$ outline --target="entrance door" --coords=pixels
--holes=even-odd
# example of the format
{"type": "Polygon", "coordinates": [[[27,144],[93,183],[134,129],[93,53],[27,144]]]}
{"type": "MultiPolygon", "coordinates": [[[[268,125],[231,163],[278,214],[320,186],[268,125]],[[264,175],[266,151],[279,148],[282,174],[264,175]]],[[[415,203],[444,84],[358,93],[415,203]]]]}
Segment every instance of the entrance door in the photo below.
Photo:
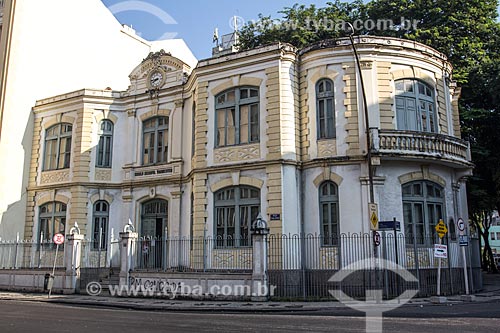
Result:
{"type": "Polygon", "coordinates": [[[141,245],[140,252],[141,256],[140,261],[140,265],[144,268],[154,268],[158,269],[163,267],[163,261],[166,256],[164,252],[166,250],[165,241],[167,222],[168,203],[164,200],[152,200],[142,204],[141,223],[141,245]]]}

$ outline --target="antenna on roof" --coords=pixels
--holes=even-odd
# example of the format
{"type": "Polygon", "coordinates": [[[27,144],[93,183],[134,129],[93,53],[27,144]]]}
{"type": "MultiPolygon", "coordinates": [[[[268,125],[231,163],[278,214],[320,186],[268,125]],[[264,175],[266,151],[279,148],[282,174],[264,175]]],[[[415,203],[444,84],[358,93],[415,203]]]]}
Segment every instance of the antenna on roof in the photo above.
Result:
{"type": "Polygon", "coordinates": [[[218,28],[215,28],[213,36],[213,43],[216,43],[216,47],[220,46],[219,45],[219,37],[218,28]]]}

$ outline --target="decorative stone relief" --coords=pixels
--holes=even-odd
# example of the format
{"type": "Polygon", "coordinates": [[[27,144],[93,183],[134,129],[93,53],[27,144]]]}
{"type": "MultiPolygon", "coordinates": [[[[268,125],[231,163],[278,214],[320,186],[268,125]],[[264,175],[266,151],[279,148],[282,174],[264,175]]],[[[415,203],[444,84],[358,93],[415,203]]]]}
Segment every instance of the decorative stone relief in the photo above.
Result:
{"type": "Polygon", "coordinates": [[[234,250],[214,250],[212,264],[213,268],[222,267],[229,267],[237,269],[244,269],[252,266],[252,256],[251,252],[247,251],[241,251],[236,249],[234,250]]]}
{"type": "Polygon", "coordinates": [[[318,157],[333,157],[337,155],[336,146],[336,140],[334,139],[332,140],[321,140],[317,142],[318,144],[318,157]]]}
{"type": "Polygon", "coordinates": [[[339,263],[337,259],[338,257],[338,248],[336,247],[322,247],[320,250],[320,254],[321,262],[319,263],[320,267],[315,267],[313,268],[334,269],[338,269],[338,265],[339,263]]]}
{"type": "Polygon", "coordinates": [[[260,158],[260,148],[259,144],[254,144],[250,145],[240,146],[234,147],[222,148],[218,148],[214,150],[214,163],[235,162],[245,160],[257,159],[260,158]]]}
{"type": "Polygon", "coordinates": [[[69,181],[69,169],[64,169],[66,170],[46,171],[42,172],[41,177],[41,184],[43,184],[65,182],[69,181]]]}
{"type": "Polygon", "coordinates": [[[95,180],[98,181],[110,181],[112,173],[111,174],[111,169],[96,168],[95,171],[95,180]]]}

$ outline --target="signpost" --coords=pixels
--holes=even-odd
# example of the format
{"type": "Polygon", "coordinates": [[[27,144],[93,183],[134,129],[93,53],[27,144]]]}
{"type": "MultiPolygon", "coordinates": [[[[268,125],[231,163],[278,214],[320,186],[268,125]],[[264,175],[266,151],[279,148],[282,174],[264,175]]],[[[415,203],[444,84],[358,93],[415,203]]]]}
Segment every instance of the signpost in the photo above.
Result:
{"type": "Polygon", "coordinates": [[[468,236],[466,230],[466,225],[463,219],[459,218],[457,221],[457,227],[459,231],[459,246],[460,246],[462,250],[462,254],[464,271],[464,279],[465,283],[466,295],[469,295],[469,291],[468,278],[467,269],[466,256],[465,247],[468,246],[468,236]]]}
{"type": "Polygon", "coordinates": [[[378,231],[374,231],[373,234],[373,241],[375,246],[378,247],[380,245],[381,241],[381,237],[379,232],[378,231]]]}
{"type": "Polygon", "coordinates": [[[398,221],[392,220],[390,221],[379,221],[378,224],[378,230],[384,231],[389,230],[393,230],[400,231],[401,229],[401,223],[398,221]]]}
{"type": "Polygon", "coordinates": [[[377,204],[373,203],[370,203],[369,206],[369,216],[371,224],[370,226],[372,230],[378,230],[378,219],[377,210],[378,212],[377,204]]]}
{"type": "Polygon", "coordinates": [[[439,258],[438,264],[437,283],[437,296],[440,296],[441,287],[440,283],[441,277],[441,258],[447,258],[447,249],[446,245],[444,245],[444,250],[442,246],[442,239],[447,232],[448,230],[443,220],[441,218],[438,223],[435,227],[435,229],[439,237],[439,244],[435,244],[435,249],[434,256],[438,258],[439,258]],[[435,251],[437,247],[438,251],[435,251]],[[443,251],[445,251],[445,253],[443,254],[443,251]],[[446,255],[445,257],[442,255],[446,255]],[[435,254],[438,253],[438,255],[435,254]]]}
{"type": "Polygon", "coordinates": [[[434,247],[434,257],[439,258],[445,258],[445,260],[448,256],[447,255],[447,245],[435,244],[434,247]]]}
{"type": "Polygon", "coordinates": [[[65,239],[64,235],[60,233],[58,233],[53,236],[53,241],[56,245],[56,252],[55,252],[53,268],[52,273],[49,277],[48,285],[47,283],[49,293],[48,294],[48,298],[50,298],[52,288],[54,279],[55,277],[55,270],[58,253],[59,244],[60,245],[64,243],[65,239]]]}

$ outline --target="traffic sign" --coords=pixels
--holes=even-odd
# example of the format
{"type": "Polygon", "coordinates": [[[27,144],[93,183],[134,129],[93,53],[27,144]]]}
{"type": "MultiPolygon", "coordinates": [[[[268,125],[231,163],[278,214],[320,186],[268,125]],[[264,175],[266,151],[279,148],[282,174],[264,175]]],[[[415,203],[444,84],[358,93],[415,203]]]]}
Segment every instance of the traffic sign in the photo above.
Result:
{"type": "Polygon", "coordinates": [[[378,230],[378,225],[377,204],[373,203],[370,203],[369,206],[369,214],[371,225],[372,226],[370,226],[372,230],[378,230]]]}
{"type": "Polygon", "coordinates": [[[461,218],[459,218],[457,222],[457,226],[459,231],[459,235],[465,235],[466,233],[466,226],[464,220],[461,218]]]}
{"type": "Polygon", "coordinates": [[[438,224],[435,227],[436,232],[437,232],[439,237],[442,238],[443,238],[445,234],[446,234],[448,230],[443,220],[441,219],[440,219],[438,224]]]}
{"type": "Polygon", "coordinates": [[[439,244],[435,244],[434,247],[434,257],[439,258],[447,258],[447,245],[439,244]]]}
{"type": "Polygon", "coordinates": [[[400,231],[401,229],[401,225],[399,221],[395,221],[391,220],[392,221],[379,221],[378,224],[378,230],[394,230],[394,224],[395,226],[397,231],[400,231]]]}
{"type": "Polygon", "coordinates": [[[459,235],[459,245],[462,246],[468,246],[469,244],[468,240],[468,236],[466,235],[459,235]]]}
{"type": "Polygon", "coordinates": [[[60,245],[64,243],[65,238],[63,234],[59,233],[58,233],[53,236],[53,241],[56,245],[60,245]]]}
{"type": "Polygon", "coordinates": [[[380,233],[376,231],[374,231],[373,234],[373,241],[375,246],[379,246],[381,242],[381,240],[380,233]]]}

